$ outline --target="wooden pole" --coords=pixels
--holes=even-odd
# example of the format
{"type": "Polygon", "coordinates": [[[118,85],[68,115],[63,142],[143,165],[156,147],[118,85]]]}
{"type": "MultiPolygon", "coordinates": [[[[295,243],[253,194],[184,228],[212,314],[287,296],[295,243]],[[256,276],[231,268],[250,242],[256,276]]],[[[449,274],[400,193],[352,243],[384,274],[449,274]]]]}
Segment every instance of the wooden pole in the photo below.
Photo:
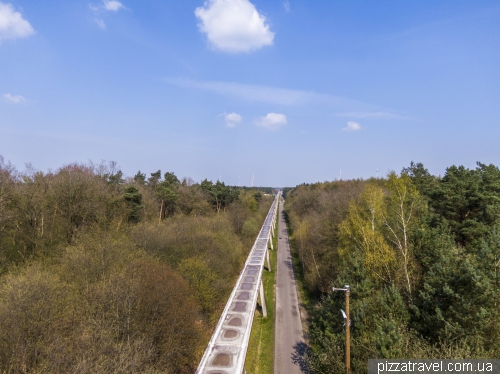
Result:
{"type": "Polygon", "coordinates": [[[350,310],[349,303],[350,291],[350,287],[347,285],[345,286],[346,290],[346,317],[347,315],[346,322],[346,347],[345,345],[346,355],[345,359],[346,361],[346,374],[350,374],[350,310]]]}
{"type": "Polygon", "coordinates": [[[345,284],[344,288],[337,288],[333,287],[332,289],[335,293],[335,291],[344,291],[346,294],[346,299],[345,303],[346,311],[341,310],[342,314],[345,319],[345,330],[346,334],[345,343],[345,370],[346,374],[350,374],[350,304],[349,306],[350,298],[350,286],[345,284]]]}

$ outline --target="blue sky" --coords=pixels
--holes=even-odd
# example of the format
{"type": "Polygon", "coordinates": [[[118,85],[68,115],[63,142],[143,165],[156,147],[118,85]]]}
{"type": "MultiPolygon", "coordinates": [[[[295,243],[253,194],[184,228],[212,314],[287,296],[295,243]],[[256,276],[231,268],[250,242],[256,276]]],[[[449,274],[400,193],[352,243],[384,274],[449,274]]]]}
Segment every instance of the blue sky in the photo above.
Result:
{"type": "Polygon", "coordinates": [[[500,165],[500,3],[496,1],[359,1],[189,0],[177,1],[155,0],[84,0],[0,0],[0,155],[22,169],[28,161],[43,172],[71,162],[114,160],[129,177],[137,172],[172,171],[181,177],[220,179],[230,185],[250,185],[253,175],[255,185],[292,186],[304,182],[370,177],[408,166],[411,161],[423,162],[432,174],[443,174],[446,167],[454,164],[474,167],[476,161],[500,165]]]}

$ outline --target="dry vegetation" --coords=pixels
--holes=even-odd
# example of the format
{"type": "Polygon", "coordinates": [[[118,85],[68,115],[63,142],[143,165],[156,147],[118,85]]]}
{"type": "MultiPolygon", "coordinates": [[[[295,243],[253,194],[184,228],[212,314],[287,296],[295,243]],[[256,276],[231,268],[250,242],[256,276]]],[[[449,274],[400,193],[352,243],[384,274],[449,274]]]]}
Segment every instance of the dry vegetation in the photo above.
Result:
{"type": "Polygon", "coordinates": [[[186,179],[181,181],[172,173],[152,173],[149,178],[139,172],[134,178],[125,179],[114,163],[95,165],[71,164],[54,172],[44,173],[29,168],[22,174],[0,157],[0,373],[190,373],[194,371],[241,267],[272,201],[255,190],[242,191],[205,180],[199,184],[186,179]]]}

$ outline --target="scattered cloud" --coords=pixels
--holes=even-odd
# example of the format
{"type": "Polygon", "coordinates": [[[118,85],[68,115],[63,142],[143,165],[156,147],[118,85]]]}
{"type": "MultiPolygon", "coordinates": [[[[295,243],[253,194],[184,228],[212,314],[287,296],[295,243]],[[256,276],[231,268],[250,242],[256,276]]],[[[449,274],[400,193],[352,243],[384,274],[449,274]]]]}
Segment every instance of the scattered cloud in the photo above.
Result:
{"type": "Polygon", "coordinates": [[[257,119],[256,118],[255,124],[258,126],[263,127],[270,130],[277,130],[287,124],[287,120],[285,115],[284,114],[272,113],[268,113],[265,117],[261,117],[257,119]]]}
{"type": "Polygon", "coordinates": [[[116,0],[102,0],[102,2],[98,5],[89,4],[89,8],[93,11],[94,15],[94,21],[101,29],[105,29],[106,25],[102,17],[102,12],[116,12],[121,9],[125,9],[125,6],[120,2],[116,0]]]}
{"type": "Polygon", "coordinates": [[[13,95],[9,93],[5,94],[3,94],[3,96],[4,100],[12,104],[19,104],[23,103],[27,101],[23,96],[19,95],[13,95]]]}
{"type": "Polygon", "coordinates": [[[95,18],[94,21],[98,26],[98,27],[102,29],[106,29],[106,25],[103,19],[97,18],[95,18]]]}
{"type": "Polygon", "coordinates": [[[105,22],[101,19],[96,18],[94,21],[95,21],[98,26],[102,29],[105,29],[106,27],[106,26],[105,22]]]}
{"type": "Polygon", "coordinates": [[[361,128],[360,124],[356,122],[352,121],[348,121],[350,122],[347,122],[347,127],[341,129],[344,131],[359,131],[361,128]]]}
{"type": "Polygon", "coordinates": [[[29,22],[23,18],[21,14],[15,11],[11,4],[7,4],[0,2],[0,42],[4,39],[11,39],[22,38],[27,37],[31,35],[35,32],[33,28],[29,22]]]}
{"type": "Polygon", "coordinates": [[[239,114],[233,112],[228,114],[225,112],[221,114],[224,118],[226,122],[227,127],[236,127],[242,120],[242,116],[239,114]]]}
{"type": "Polygon", "coordinates": [[[334,106],[339,106],[344,109],[349,108],[369,108],[374,107],[356,101],[336,96],[324,94],[319,94],[311,91],[287,89],[265,86],[238,83],[234,82],[210,81],[198,81],[179,78],[181,79],[165,79],[165,82],[183,87],[200,89],[231,97],[237,97],[244,100],[262,102],[283,105],[294,105],[314,103],[323,104],[334,106]]]}
{"type": "Polygon", "coordinates": [[[290,12],[290,3],[287,1],[283,3],[283,5],[285,9],[286,12],[290,12]]]}
{"type": "Polygon", "coordinates": [[[199,20],[198,27],[201,32],[205,33],[212,47],[219,50],[232,53],[245,52],[249,52],[274,43],[274,33],[270,31],[269,26],[266,22],[266,17],[258,12],[253,4],[248,0],[207,0],[202,7],[195,8],[195,15],[199,20]]]}
{"type": "Polygon", "coordinates": [[[401,115],[389,110],[385,110],[376,105],[340,96],[328,94],[318,93],[313,91],[290,89],[267,86],[246,84],[234,82],[214,81],[200,81],[183,78],[165,78],[164,82],[182,87],[206,91],[218,94],[233,99],[239,99],[252,102],[261,102],[271,104],[288,106],[311,105],[325,106],[339,112],[333,115],[340,117],[351,117],[348,119],[388,119],[413,120],[413,118],[401,115]]]}
{"type": "Polygon", "coordinates": [[[110,11],[117,12],[119,9],[124,8],[123,4],[118,1],[114,0],[103,0],[103,6],[105,10],[110,11]]]}

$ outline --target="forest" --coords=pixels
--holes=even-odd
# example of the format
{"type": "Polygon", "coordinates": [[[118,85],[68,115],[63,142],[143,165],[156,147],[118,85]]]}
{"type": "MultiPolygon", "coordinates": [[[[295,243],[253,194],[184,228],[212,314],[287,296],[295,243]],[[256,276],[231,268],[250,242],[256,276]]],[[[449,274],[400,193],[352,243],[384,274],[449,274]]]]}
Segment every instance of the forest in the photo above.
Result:
{"type": "MultiPolygon", "coordinates": [[[[180,179],[172,172],[137,173],[134,177],[125,177],[115,162],[66,164],[55,171],[42,172],[29,165],[21,172],[0,156],[0,373],[126,373],[193,373],[272,201],[271,189],[234,188],[219,181],[180,179]]],[[[443,176],[432,176],[421,163],[411,163],[409,167],[380,179],[335,181],[285,188],[285,210],[309,303],[308,339],[311,347],[305,356],[310,373],[344,373],[344,329],[340,309],[344,309],[344,294],[331,292],[331,286],[351,285],[351,361],[353,374],[366,372],[368,358],[500,358],[500,171],[497,166],[478,163],[474,169],[451,165],[443,176]]]]}
{"type": "Polygon", "coordinates": [[[500,354],[500,172],[497,166],[478,163],[475,169],[458,166],[448,167],[444,176],[432,176],[422,164],[413,162],[399,173],[391,172],[386,178],[327,182],[299,186],[286,191],[285,207],[296,253],[300,261],[304,286],[311,301],[308,308],[310,349],[306,358],[311,373],[345,373],[344,350],[345,336],[341,311],[345,303],[345,293],[331,291],[331,286],[342,287],[347,284],[351,286],[351,364],[353,373],[366,373],[368,358],[499,358],[500,354]]]}
{"type": "Polygon", "coordinates": [[[244,262],[272,202],[273,197],[254,189],[241,189],[205,179],[198,183],[188,178],[179,179],[173,172],[138,173],[133,177],[125,177],[115,162],[66,164],[55,171],[42,172],[29,165],[21,172],[0,156],[0,373],[193,373],[197,365],[244,262]]]}

